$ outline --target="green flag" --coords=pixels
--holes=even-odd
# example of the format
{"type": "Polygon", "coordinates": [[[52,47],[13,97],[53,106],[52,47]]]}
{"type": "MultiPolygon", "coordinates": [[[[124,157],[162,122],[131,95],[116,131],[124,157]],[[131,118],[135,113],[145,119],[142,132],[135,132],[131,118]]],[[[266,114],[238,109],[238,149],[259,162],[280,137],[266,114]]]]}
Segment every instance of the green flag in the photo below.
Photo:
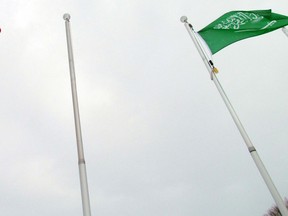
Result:
{"type": "Polygon", "coordinates": [[[286,16],[274,13],[270,10],[255,10],[251,11],[232,11],[227,13],[220,17],[210,24],[198,32],[205,41],[211,50],[212,54],[214,54],[225,47],[237,41],[267,33],[288,25],[288,17],[286,16]]]}

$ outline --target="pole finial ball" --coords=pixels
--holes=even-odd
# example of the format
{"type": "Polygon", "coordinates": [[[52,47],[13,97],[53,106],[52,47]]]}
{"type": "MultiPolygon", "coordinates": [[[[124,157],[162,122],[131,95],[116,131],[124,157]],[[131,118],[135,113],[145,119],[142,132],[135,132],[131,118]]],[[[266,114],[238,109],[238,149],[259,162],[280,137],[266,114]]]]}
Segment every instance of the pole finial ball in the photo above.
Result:
{"type": "Polygon", "coordinates": [[[182,16],[180,19],[180,21],[184,23],[187,22],[188,18],[186,16],[182,16]]]}
{"type": "Polygon", "coordinates": [[[69,21],[71,17],[70,14],[66,13],[63,15],[63,19],[69,21]]]}

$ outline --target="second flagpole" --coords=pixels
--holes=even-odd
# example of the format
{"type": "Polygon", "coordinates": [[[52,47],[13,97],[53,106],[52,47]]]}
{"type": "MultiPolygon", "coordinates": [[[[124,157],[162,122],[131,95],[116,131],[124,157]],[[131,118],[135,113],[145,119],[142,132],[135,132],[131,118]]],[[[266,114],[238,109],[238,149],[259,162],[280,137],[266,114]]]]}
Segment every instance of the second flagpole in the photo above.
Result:
{"type": "Polygon", "coordinates": [[[211,76],[211,78],[215,84],[217,89],[221,96],[233,119],[241,135],[244,140],[249,152],[255,163],[262,177],[268,188],[282,215],[283,216],[288,216],[288,211],[284,203],[284,202],[275,186],[270,176],[258,154],[250,139],[243,126],[238,116],[228,98],[216,76],[214,72],[213,72],[215,68],[212,61],[206,56],[199,43],[196,37],[195,33],[191,24],[187,20],[186,16],[181,17],[181,22],[183,22],[187,30],[197,49],[207,69],[211,76]]]}
{"type": "Polygon", "coordinates": [[[89,216],[91,215],[89,195],[87,178],[86,167],[84,156],[84,152],[83,148],[81,128],[79,110],[77,92],[75,71],[72,44],[70,26],[70,15],[68,14],[64,14],[63,18],[65,21],[67,44],[69,64],[70,73],[71,85],[73,104],[74,115],[75,127],[77,143],[78,161],[80,181],[81,193],[82,200],[83,216],[89,216]]]}
{"type": "Polygon", "coordinates": [[[282,30],[284,34],[288,37],[288,29],[285,27],[283,27],[282,30]]]}

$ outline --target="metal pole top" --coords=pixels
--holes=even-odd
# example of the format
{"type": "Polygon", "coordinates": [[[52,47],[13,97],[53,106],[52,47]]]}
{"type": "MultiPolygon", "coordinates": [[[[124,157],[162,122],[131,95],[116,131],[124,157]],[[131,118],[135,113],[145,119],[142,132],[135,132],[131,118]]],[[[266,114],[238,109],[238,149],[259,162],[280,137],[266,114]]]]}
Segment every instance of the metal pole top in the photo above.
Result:
{"type": "Polygon", "coordinates": [[[63,15],[63,19],[66,21],[70,21],[71,16],[69,15],[71,14],[66,13],[63,15]]]}
{"type": "Polygon", "coordinates": [[[187,23],[188,18],[186,16],[182,16],[180,19],[181,22],[183,23],[187,23]]]}

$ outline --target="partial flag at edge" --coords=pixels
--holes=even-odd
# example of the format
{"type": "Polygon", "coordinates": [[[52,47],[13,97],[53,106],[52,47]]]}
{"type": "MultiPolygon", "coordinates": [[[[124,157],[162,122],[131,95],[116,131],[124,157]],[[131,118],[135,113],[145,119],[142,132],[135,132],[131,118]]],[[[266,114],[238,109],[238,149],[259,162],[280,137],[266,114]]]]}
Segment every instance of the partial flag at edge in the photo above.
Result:
{"type": "Polygon", "coordinates": [[[198,32],[199,34],[207,44],[213,54],[214,54],[225,47],[231,44],[244,39],[265,34],[285,26],[288,25],[288,17],[280,14],[272,13],[272,10],[262,10],[240,11],[232,11],[225,14],[220,17],[198,32]]]}

